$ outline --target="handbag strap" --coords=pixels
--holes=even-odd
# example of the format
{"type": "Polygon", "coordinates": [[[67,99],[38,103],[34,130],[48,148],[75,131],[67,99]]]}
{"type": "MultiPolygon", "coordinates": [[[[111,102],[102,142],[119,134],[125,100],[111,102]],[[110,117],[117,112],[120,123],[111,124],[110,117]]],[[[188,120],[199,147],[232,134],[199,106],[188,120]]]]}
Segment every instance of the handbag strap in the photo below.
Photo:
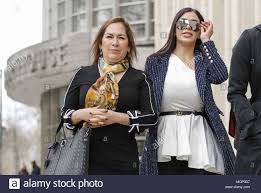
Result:
{"type": "Polygon", "coordinates": [[[57,135],[62,127],[64,122],[63,119],[61,119],[59,124],[56,130],[56,135],[57,135]]]}
{"type": "Polygon", "coordinates": [[[48,151],[46,159],[44,163],[45,170],[47,168],[50,162],[49,157],[51,150],[52,149],[56,147],[57,143],[57,135],[61,129],[63,125],[64,122],[62,118],[61,118],[60,122],[56,130],[55,139],[53,144],[52,142],[52,145],[48,147],[49,150],[48,151]]]}
{"type": "Polygon", "coordinates": [[[54,144],[57,140],[57,136],[62,127],[64,122],[63,119],[61,119],[59,124],[56,130],[55,139],[54,144]]]}

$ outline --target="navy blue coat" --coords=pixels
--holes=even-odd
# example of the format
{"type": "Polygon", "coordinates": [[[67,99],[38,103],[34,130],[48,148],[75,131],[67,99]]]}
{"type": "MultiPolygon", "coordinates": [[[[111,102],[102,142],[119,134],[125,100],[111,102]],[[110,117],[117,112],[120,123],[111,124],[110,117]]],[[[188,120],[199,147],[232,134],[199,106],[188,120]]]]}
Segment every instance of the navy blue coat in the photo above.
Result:
{"type": "MultiPolygon", "coordinates": [[[[225,171],[225,175],[233,174],[235,156],[230,142],[225,128],[219,116],[222,112],[219,110],[214,101],[211,86],[211,84],[220,84],[225,81],[228,77],[227,69],[225,64],[219,55],[213,41],[209,41],[204,43],[200,46],[200,50],[195,50],[195,67],[196,81],[200,96],[203,102],[207,118],[219,146],[223,155],[225,171]]],[[[155,56],[153,55],[147,58],[145,68],[145,72],[150,80],[152,81],[156,104],[156,111],[159,116],[165,79],[168,67],[168,63],[170,55],[167,54],[155,56]]],[[[149,132],[146,138],[140,169],[140,175],[158,175],[157,158],[157,151],[158,147],[157,140],[157,126],[149,129],[149,132]]]]}

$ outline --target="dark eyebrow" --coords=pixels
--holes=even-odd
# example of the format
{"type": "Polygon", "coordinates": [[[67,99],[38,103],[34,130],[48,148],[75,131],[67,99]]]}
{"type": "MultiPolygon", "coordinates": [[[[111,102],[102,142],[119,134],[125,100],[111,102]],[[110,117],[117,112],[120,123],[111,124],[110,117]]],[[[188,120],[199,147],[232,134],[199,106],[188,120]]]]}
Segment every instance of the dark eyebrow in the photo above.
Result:
{"type": "MultiPolygon", "coordinates": [[[[117,36],[123,36],[127,37],[127,35],[125,34],[117,34],[117,36]]],[[[106,33],[103,35],[109,35],[114,36],[114,34],[110,33],[106,33]]]]}

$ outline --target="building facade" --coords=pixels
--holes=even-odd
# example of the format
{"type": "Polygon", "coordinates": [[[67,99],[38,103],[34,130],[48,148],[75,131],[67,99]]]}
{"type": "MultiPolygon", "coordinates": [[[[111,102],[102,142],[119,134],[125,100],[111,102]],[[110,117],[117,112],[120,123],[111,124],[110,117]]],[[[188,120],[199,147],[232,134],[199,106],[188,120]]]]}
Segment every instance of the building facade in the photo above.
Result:
{"type": "MultiPolygon", "coordinates": [[[[213,38],[220,53],[229,67],[232,48],[242,31],[261,22],[261,14],[260,10],[261,6],[260,0],[233,0],[229,1],[223,0],[43,0],[43,41],[38,44],[29,46],[10,56],[7,67],[5,70],[5,85],[8,96],[20,102],[41,108],[41,159],[43,163],[47,150],[47,146],[53,139],[54,134],[60,115],[60,110],[63,104],[64,96],[67,87],[73,74],[77,68],[83,65],[90,65],[89,47],[96,34],[99,27],[104,21],[113,16],[122,16],[126,18],[134,31],[138,48],[138,60],[134,62],[134,67],[144,70],[144,66],[146,57],[158,49],[166,42],[171,23],[178,10],[185,7],[192,7],[197,9],[207,18],[214,22],[214,34],[213,38]]],[[[227,124],[228,114],[230,108],[226,99],[227,83],[214,87],[215,98],[219,107],[223,110],[225,115],[223,118],[225,124],[227,124]]],[[[141,142],[145,137],[137,137],[141,142]]],[[[142,148],[142,142],[139,147],[142,148]]]]}

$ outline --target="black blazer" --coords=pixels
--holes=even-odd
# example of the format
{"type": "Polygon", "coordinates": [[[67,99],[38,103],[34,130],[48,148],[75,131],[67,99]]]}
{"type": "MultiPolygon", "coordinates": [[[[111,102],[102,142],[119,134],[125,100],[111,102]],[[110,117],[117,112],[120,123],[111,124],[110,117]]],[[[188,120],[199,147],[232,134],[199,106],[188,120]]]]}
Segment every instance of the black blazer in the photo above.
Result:
{"type": "MultiPolygon", "coordinates": [[[[154,109],[154,100],[149,82],[145,74],[141,71],[130,67],[123,76],[119,82],[119,97],[116,112],[128,113],[130,120],[130,126],[126,126],[118,124],[114,124],[98,128],[92,129],[91,139],[90,162],[95,163],[100,163],[109,167],[114,167],[119,168],[124,167],[138,167],[138,152],[135,137],[135,133],[137,133],[152,125],[156,124],[156,115],[154,109]]],[[[74,76],[67,90],[65,97],[64,105],[62,109],[62,115],[65,122],[65,126],[70,129],[78,128],[82,126],[82,122],[75,126],[70,123],[68,114],[73,110],[77,110],[84,107],[85,97],[88,90],[96,81],[100,76],[98,68],[98,65],[90,65],[92,66],[81,67],[74,76]]]]}
{"type": "Polygon", "coordinates": [[[228,95],[228,99],[231,103],[232,109],[235,114],[237,127],[240,131],[240,137],[244,139],[250,136],[254,136],[261,132],[261,120],[260,116],[261,112],[261,51],[261,24],[255,27],[244,31],[237,42],[233,49],[229,79],[228,95]],[[252,95],[249,101],[246,97],[247,87],[249,83],[250,85],[252,95]]]}

